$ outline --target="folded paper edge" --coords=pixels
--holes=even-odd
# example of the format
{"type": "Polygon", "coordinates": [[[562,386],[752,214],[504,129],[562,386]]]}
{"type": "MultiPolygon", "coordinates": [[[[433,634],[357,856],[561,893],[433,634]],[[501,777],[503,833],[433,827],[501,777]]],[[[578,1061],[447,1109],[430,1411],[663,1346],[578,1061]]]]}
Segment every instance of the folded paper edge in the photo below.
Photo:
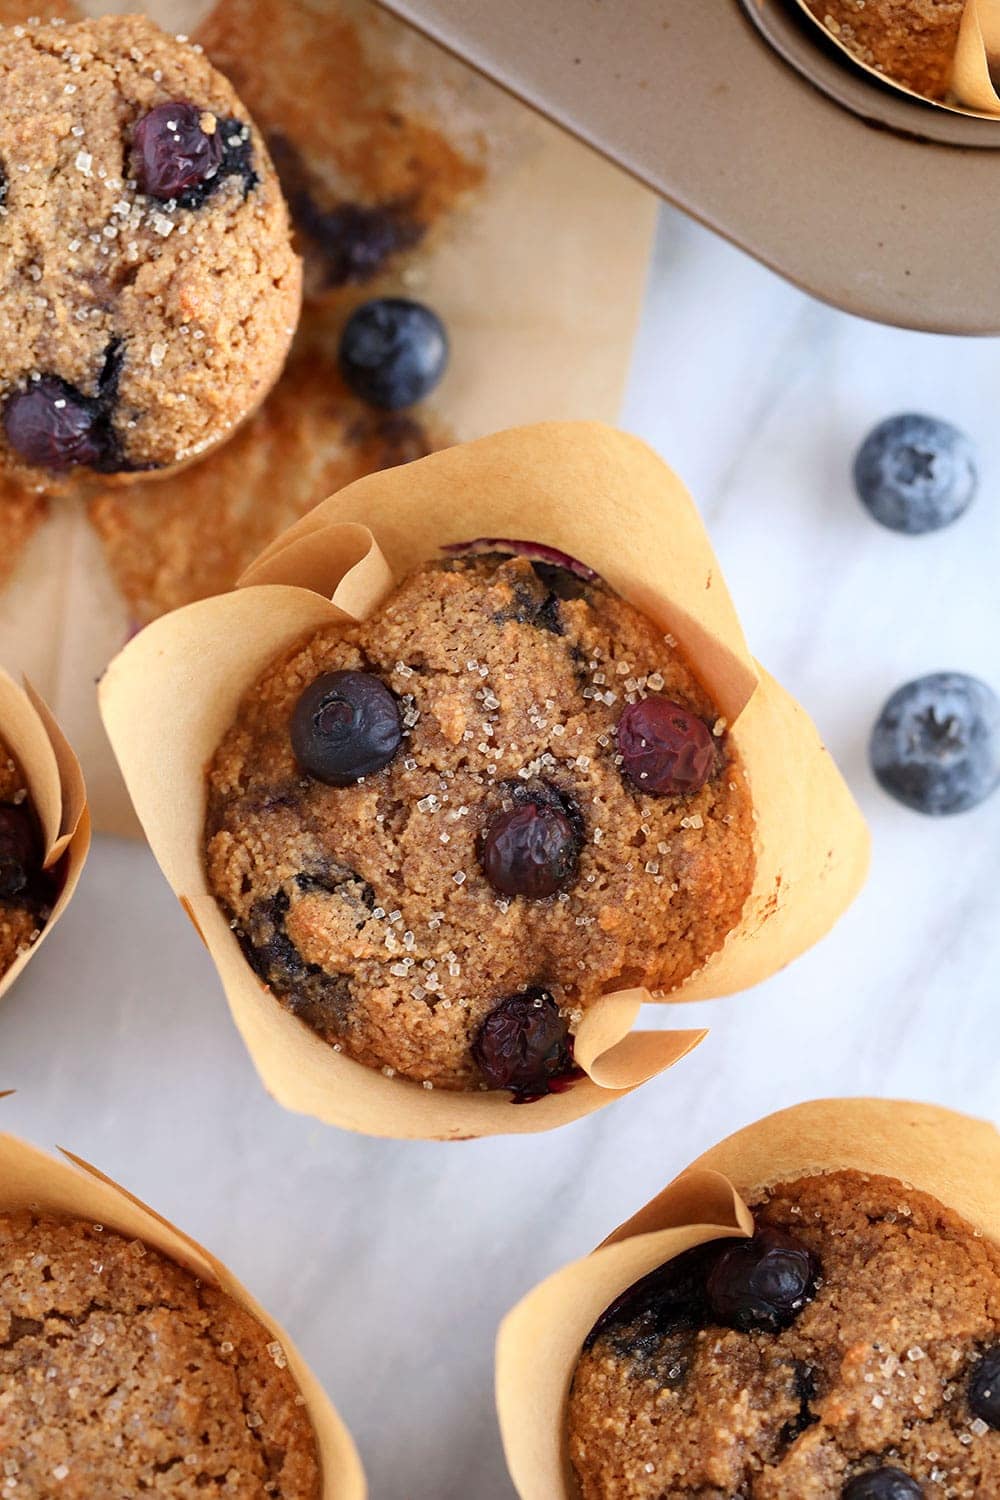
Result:
{"type": "Polygon", "coordinates": [[[742,1237],[752,1232],[752,1222],[745,1204],[725,1179],[715,1172],[692,1172],[684,1208],[696,1214],[699,1201],[703,1210],[697,1217],[623,1239],[610,1238],[589,1255],[567,1265],[531,1290],[503,1319],[497,1333],[495,1353],[496,1410],[508,1469],[520,1500],[568,1500],[576,1493],[565,1444],[565,1414],[574,1365],[590,1327],[616,1296],[650,1270],[697,1244],[724,1237],[742,1237]],[[538,1361],[538,1349],[545,1347],[545,1362],[538,1361]]]}
{"type": "MultiPolygon", "coordinates": [[[[12,1134],[0,1133],[0,1149],[21,1159],[30,1172],[47,1181],[48,1193],[43,1190],[30,1203],[40,1211],[75,1216],[80,1210],[71,1211],[57,1201],[52,1189],[52,1178],[64,1173],[70,1174],[77,1186],[90,1180],[99,1190],[120,1201],[149,1225],[148,1234],[141,1234],[166,1258],[180,1262],[191,1274],[205,1276],[281,1342],[298,1388],[304,1397],[320,1451],[324,1500],[366,1500],[366,1485],[358,1453],[347,1427],[291,1339],[227,1267],[194,1239],[102,1171],[66,1148],[59,1148],[62,1161],[12,1134]]],[[[135,1230],[117,1225],[104,1206],[99,1206],[100,1221],[118,1233],[132,1235],[135,1230]]],[[[0,1213],[4,1210],[4,1192],[0,1183],[0,1213]]]]}
{"type": "Polygon", "coordinates": [[[990,56],[1000,51],[1000,9],[994,0],[967,0],[962,16],[952,72],[952,86],[957,98],[970,107],[966,111],[993,118],[1000,116],[1000,97],[993,82],[990,66],[990,56]]]}
{"type": "Polygon", "coordinates": [[[0,1000],[12,987],[63,915],[79,883],[91,844],[91,822],[83,775],[76,755],[49,707],[27,679],[21,687],[7,673],[0,670],[0,692],[13,695],[25,705],[41,730],[48,747],[43,766],[32,768],[19,762],[34,804],[36,792],[35,770],[51,782],[45,793],[46,801],[53,804],[46,818],[44,868],[49,871],[62,863],[61,883],[49,916],[36,939],[18,955],[0,979],[0,1000]]]}
{"type": "Polygon", "coordinates": [[[977,0],[968,0],[962,17],[952,68],[952,88],[958,102],[935,99],[920,93],[869,64],[845,45],[835,33],[828,28],[805,0],[795,0],[798,10],[851,65],[881,85],[919,104],[962,116],[991,120],[1000,117],[1000,99],[989,81],[989,71],[976,11],[977,0]],[[961,103],[963,95],[968,89],[972,102],[961,103]],[[967,21],[970,17],[968,39],[963,43],[967,21]],[[962,78],[959,86],[960,58],[962,78]],[[986,76],[985,88],[981,74],[986,76]]]}
{"type": "MultiPolygon", "coordinates": [[[[600,423],[553,423],[517,429],[440,452],[399,469],[368,476],[339,491],[276,539],[244,576],[244,588],[185,608],[147,627],[111,662],[100,687],[101,711],[135,805],[162,868],[217,964],[233,1015],[265,1086],[282,1104],[344,1128],[399,1137],[461,1138],[470,1134],[535,1132],[581,1117],[678,1060],[703,1038],[704,1032],[621,1034],[590,1059],[594,1095],[586,1097],[583,1085],[514,1110],[506,1096],[488,1105],[502,1113],[485,1131],[485,1094],[463,1096],[443,1090],[422,1097],[419,1128],[388,1128],[370,1115],[393,1112],[387,1100],[374,1109],[345,1104],[335,1076],[350,1060],[337,1058],[326,1048],[328,1085],[322,1090],[301,1080],[318,1065],[308,1064],[289,1082],[286,1060],[275,1062],[258,1013],[262,986],[241,956],[239,982],[225,977],[233,934],[217,934],[206,903],[218,912],[189,849],[173,852],[153,831],[169,825],[170,809],[157,806],[155,769],[123,748],[116,720],[128,721],[120,700],[134,696],[141,663],[156,666],[155,656],[179,658],[191,644],[194,622],[244,610],[248,590],[284,589],[287,595],[311,599],[324,620],[336,618],[330,596],[376,553],[391,574],[383,543],[389,536],[399,556],[414,531],[422,500],[433,490],[437,504],[480,476],[515,484],[520,471],[537,482],[557,520],[567,514],[565,466],[595,465],[593,505],[598,514],[613,505],[615,483],[659,496],[661,516],[677,513],[685,539],[685,578],[693,569],[701,591],[718,590],[705,618],[734,665],[740,715],[760,692],[763,673],[751,657],[709,539],[694,504],[675,474],[647,445],[600,423]],[[274,581],[298,540],[314,547],[324,539],[346,566],[330,575],[310,562],[309,581],[318,588],[274,581]],[[393,502],[412,490],[409,509],[393,502]],[[359,519],[365,505],[376,513],[367,520],[359,519]],[[261,566],[271,582],[257,583],[261,566]]],[[[452,544],[435,517],[433,553],[452,544]]],[[[368,1068],[366,1086],[373,1098],[386,1080],[368,1068]]],[[[303,1057],[303,1044],[292,1037],[281,1049],[303,1057]]],[[[468,517],[448,522],[468,541],[468,517]]],[[[685,639],[685,651],[695,663],[697,648],[685,639]]],[[[279,641],[268,648],[269,659],[282,648],[279,641]]],[[[242,691],[255,674],[242,675],[242,691]]],[[[632,591],[608,580],[628,597],[632,591]]]]}
{"type": "Polygon", "coordinates": [[[508,1467],[520,1500],[572,1500],[575,1490],[564,1447],[565,1404],[579,1349],[596,1316],[639,1277],[687,1247],[680,1243],[670,1256],[661,1253],[667,1237],[685,1229],[700,1233],[699,1243],[715,1235],[704,1232],[706,1199],[720,1192],[745,1209],[751,1233],[747,1199],[778,1181],[849,1168],[892,1177],[939,1200],[1000,1245],[1000,1207],[994,1207],[1000,1172],[1000,1134],[990,1123],[937,1106],[897,1100],[835,1098],[804,1102],[766,1116],[731,1134],[699,1157],[602,1243],[595,1252],[562,1268],[530,1291],[501,1322],[496,1348],[496,1399],[508,1467]],[[600,1293],[590,1299],[602,1303],[592,1318],[590,1301],[564,1337],[563,1326],[583,1301],[588,1284],[597,1282],[600,1293]],[[985,1175],[989,1182],[981,1195],[969,1195],[966,1177],[956,1180],[954,1163],[963,1174],[985,1175]],[[539,1367],[537,1348],[566,1357],[553,1380],[552,1357],[539,1367]],[[622,1266],[612,1286],[604,1284],[602,1269],[622,1266]],[[557,1318],[549,1304],[558,1305],[558,1293],[566,1304],[557,1318]],[[614,1251],[622,1252],[620,1262],[606,1258],[614,1251]]]}
{"type": "Polygon", "coordinates": [[[613,1039],[606,1045],[602,1026],[601,1049],[589,1065],[603,1078],[593,1078],[589,1072],[565,1091],[519,1105],[505,1091],[427,1091],[414,1081],[385,1075],[327,1047],[305,1024],[276,1003],[239,954],[239,963],[229,963],[235,938],[211,895],[184,898],[182,905],[215,961],[233,1020],[269,1093],[284,1107],[344,1129],[395,1139],[463,1140],[505,1134],[534,1134],[579,1119],[622,1097],[687,1056],[708,1035],[706,1029],[619,1033],[622,1015],[634,1012],[634,992],[621,992],[627,999],[619,1009],[619,995],[611,995],[613,1039]],[[288,1051],[283,1068],[273,1069],[270,1062],[278,1047],[261,1043],[261,1025],[272,1042],[279,1037],[288,1051]],[[345,1079],[359,1080],[364,1087],[345,1104],[341,1088],[345,1079]],[[613,1057],[619,1046],[629,1049],[626,1058],[613,1057]]]}

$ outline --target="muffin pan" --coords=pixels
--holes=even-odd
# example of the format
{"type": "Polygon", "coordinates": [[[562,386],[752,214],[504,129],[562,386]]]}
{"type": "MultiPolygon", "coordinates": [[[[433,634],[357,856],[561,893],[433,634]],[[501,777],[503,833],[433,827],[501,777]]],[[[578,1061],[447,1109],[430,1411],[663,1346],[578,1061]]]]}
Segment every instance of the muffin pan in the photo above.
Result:
{"type": "Polygon", "coordinates": [[[541,9],[522,0],[498,8],[488,0],[384,0],[388,6],[629,170],[660,194],[809,292],[844,309],[879,321],[938,332],[981,334],[1000,332],[1000,305],[992,249],[1000,232],[1000,202],[994,188],[1000,123],[954,116],[883,89],[825,47],[816,27],[806,30],[794,7],[777,0],[633,0],[625,26],[617,9],[594,0],[551,0],[541,9]],[[945,223],[961,224],[961,234],[941,232],[945,223]]]}

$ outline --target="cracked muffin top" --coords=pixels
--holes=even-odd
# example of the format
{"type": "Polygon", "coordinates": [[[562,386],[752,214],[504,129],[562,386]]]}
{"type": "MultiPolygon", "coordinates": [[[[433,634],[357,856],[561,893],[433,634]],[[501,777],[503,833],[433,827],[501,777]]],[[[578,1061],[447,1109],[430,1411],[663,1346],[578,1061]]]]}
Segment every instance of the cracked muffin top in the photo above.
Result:
{"type": "Polygon", "coordinates": [[[746,778],[714,707],[672,640],[596,578],[541,560],[492,553],[431,562],[411,573],[368,621],[321,630],[282,655],[248,691],[210,766],[206,838],[207,876],[253,967],[279,1000],[329,1043],[361,1062],[438,1088],[506,1088],[521,1102],[569,1084],[573,1076],[572,1037],[585,1008],[605,992],[641,985],[669,991],[717,950],[738,920],[753,879],[752,811],[746,778]]]}
{"type": "Polygon", "coordinates": [[[1000,1252],[948,1208],[892,1179],[843,1171],[776,1186],[754,1207],[755,1237],[715,1241],[679,1256],[622,1294],[592,1329],[574,1373],[568,1415],[570,1457],[582,1500],[861,1500],[983,1500],[1000,1494],[1000,1252]]]}
{"type": "Polygon", "coordinates": [[[97,1225],[24,1213],[0,1214],[0,1493],[15,1500],[85,1500],[150,1493],[192,1500],[208,1493],[237,1500],[318,1500],[322,1486],[314,1433],[279,1342],[230,1299],[138,1241],[129,1241],[97,1225]]]}
{"type": "Polygon", "coordinates": [[[235,92],[197,48],[167,34],[141,16],[108,16],[95,20],[17,25],[0,29],[0,290],[2,449],[8,467],[58,474],[78,468],[116,474],[169,468],[214,446],[259,403],[279,373],[298,317],[302,271],[291,246],[286,208],[266,149],[235,92]]]}

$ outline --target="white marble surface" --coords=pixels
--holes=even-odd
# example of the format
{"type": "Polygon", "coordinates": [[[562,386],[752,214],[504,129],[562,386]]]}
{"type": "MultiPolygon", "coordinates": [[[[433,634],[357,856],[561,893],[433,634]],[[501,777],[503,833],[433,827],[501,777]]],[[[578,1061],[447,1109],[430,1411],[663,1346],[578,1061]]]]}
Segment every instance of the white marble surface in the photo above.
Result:
{"type": "Polygon", "coordinates": [[[876,329],[814,304],[700,229],[665,212],[624,421],[676,465],[703,506],[754,650],[813,712],[873,823],[876,856],[868,890],[830,938],[790,970],[746,997],[653,1014],[653,1024],[711,1023],[713,1033],[697,1054],[639,1094],[556,1135],[445,1146],[360,1140],[285,1113],[264,1096],[226,1012],[211,966],[144,850],[100,842],[65,922],[0,1010],[0,1084],[20,1091],[3,1106],[3,1127],[82,1153],[193,1232],[229,1263],[294,1335],[357,1435],[376,1500],[499,1500],[510,1495],[492,1413],[491,1340],[501,1313],[539,1277],[589,1247],[713,1140],[764,1112],[810,1095],[871,1092],[936,1100],[995,1117],[1000,1113],[1000,796],[974,815],[933,823],[888,802],[866,771],[866,735],[885,694],[907,677],[940,667],[974,671],[1000,684],[1000,421],[1000,346],[876,329]],[[976,508],[949,533],[914,541],[879,531],[853,500],[848,467],[857,440],[876,419],[909,407],[953,417],[980,443],[984,484],[976,508]]]}

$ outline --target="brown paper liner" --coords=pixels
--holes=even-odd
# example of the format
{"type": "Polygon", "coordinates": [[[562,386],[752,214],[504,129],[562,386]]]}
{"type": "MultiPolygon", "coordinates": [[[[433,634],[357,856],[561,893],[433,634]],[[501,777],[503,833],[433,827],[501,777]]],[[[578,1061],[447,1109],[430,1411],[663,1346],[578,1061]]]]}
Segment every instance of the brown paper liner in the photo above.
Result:
{"type": "Polygon", "coordinates": [[[1000,118],[1000,98],[990,76],[990,61],[1000,61],[1000,0],[966,0],[952,64],[951,88],[947,100],[933,99],[910,88],[884,72],[866,63],[828,28],[804,0],[796,0],[799,9],[812,25],[819,28],[827,40],[848,58],[854,66],[907,97],[949,112],[991,119],[1000,118]]]}
{"type": "Polygon", "coordinates": [[[21,768],[41,829],[45,853],[43,864],[46,871],[60,867],[61,884],[51,912],[36,941],[21,952],[0,979],[0,998],[6,993],[61,917],[77,886],[90,844],[90,819],[82,775],[76,756],[45,703],[27,681],[23,689],[0,669],[0,734],[21,768]]]}
{"type": "Polygon", "coordinates": [[[190,606],[145,628],[111,664],[99,690],[104,722],[150,845],[217,964],[234,1017],[265,1083],[279,1102],[333,1124],[384,1136],[451,1138],[544,1130],[589,1113],[669,1067],[701,1040],[704,1032],[632,1032],[641,1003],[654,998],[641,988],[604,996],[588,1008],[576,1036],[576,1057],[587,1076],[566,1092],[514,1108],[505,1093],[431,1091],[361,1066],[327,1046],[276,1002],[256,978],[206,883],[202,855],[206,767],[246,692],[269,661],[299,638],[331,621],[365,618],[385,596],[396,577],[450,545],[492,534],[546,544],[587,563],[682,645],[731,730],[750,781],[756,817],[758,871],[741,921],[715,959],[668,998],[685,999],[745,987],[791,959],[829,927],[856,892],[867,867],[868,839],[860,814],[804,712],[753,663],[701,521],[681,483],[644,444],[597,423],[550,423],[504,432],[359,481],[322,504],[264,551],[233,593],[190,606]]]}
{"type": "Polygon", "coordinates": [[[1000,63],[1000,3],[996,0],[968,0],[963,15],[953,68],[952,87],[957,98],[968,111],[994,118],[1000,116],[1000,98],[991,75],[991,62],[1000,63]]]}
{"type": "Polygon", "coordinates": [[[847,1169],[894,1178],[944,1204],[1000,1245],[1000,1135],[992,1125],[936,1106],[875,1099],[832,1099],[801,1104],[769,1116],[732,1135],[706,1153],[590,1255],[563,1268],[531,1291],[505,1318],[498,1332],[496,1355],[496,1404],[509,1471],[521,1500],[571,1500],[577,1493],[565,1450],[566,1405],[573,1373],[584,1339],[601,1312],[635,1281],[685,1250],[711,1239],[752,1233],[753,1221],[747,1203],[770,1185],[808,1175],[847,1169]]]}
{"type": "Polygon", "coordinates": [[[304,1401],[317,1438],[323,1479],[322,1500],[364,1500],[366,1487],[361,1464],[349,1433],[318,1382],[284,1331],[275,1323],[221,1262],[179,1229],[91,1165],[67,1151],[68,1163],[50,1156],[12,1135],[0,1134],[0,1213],[27,1209],[99,1223],[125,1237],[139,1239],[230,1297],[279,1341],[304,1401]]]}

